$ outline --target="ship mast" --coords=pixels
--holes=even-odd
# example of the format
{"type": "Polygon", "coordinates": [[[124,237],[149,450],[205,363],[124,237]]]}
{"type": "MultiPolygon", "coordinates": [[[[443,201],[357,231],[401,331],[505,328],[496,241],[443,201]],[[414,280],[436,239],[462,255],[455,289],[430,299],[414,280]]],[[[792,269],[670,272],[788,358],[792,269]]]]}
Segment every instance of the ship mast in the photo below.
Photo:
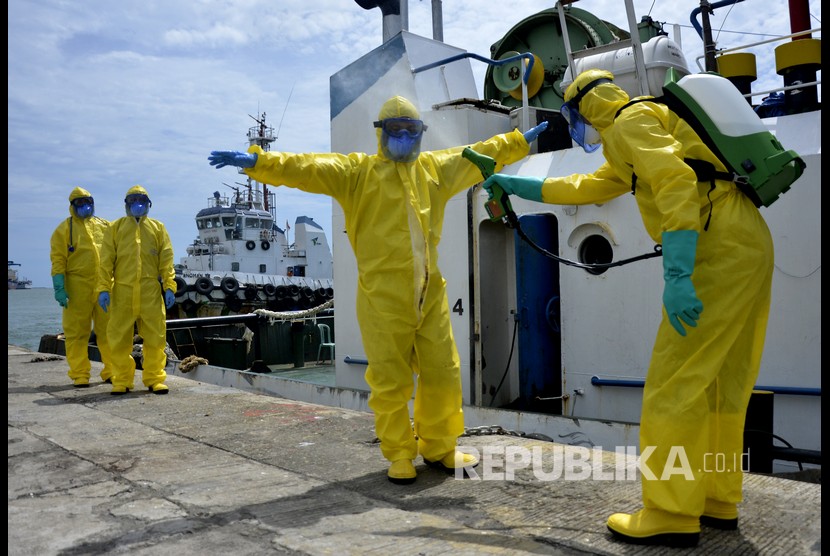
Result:
{"type": "MultiPolygon", "coordinates": [[[[257,122],[257,125],[248,129],[248,134],[249,145],[252,146],[256,145],[262,148],[266,152],[270,150],[270,146],[276,139],[274,128],[266,124],[266,113],[263,111],[260,117],[249,116],[257,122]]],[[[265,210],[270,212],[276,216],[270,206],[268,193],[266,184],[261,184],[262,190],[263,206],[265,210]]],[[[247,185],[252,186],[252,180],[249,176],[247,185]]]]}

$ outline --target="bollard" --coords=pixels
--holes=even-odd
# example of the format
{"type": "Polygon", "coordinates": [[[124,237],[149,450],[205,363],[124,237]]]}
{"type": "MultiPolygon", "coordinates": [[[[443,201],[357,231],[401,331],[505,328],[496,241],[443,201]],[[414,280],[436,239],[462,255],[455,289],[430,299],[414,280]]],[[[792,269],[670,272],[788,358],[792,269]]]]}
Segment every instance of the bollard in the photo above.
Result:
{"type": "Polygon", "coordinates": [[[299,322],[292,322],[291,328],[292,351],[294,368],[300,368],[304,367],[304,356],[305,324],[301,321],[299,322]]]}
{"type": "Polygon", "coordinates": [[[762,390],[753,390],[747,410],[744,429],[744,454],[749,453],[748,472],[773,473],[773,422],[774,392],[762,390]]]}

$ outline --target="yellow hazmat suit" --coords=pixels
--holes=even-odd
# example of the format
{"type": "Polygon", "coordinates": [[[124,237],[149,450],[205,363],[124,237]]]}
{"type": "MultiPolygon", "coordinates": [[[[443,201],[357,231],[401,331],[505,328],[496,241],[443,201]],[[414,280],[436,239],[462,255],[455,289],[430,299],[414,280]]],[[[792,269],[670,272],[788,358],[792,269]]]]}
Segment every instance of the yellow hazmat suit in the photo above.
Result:
{"type": "Polygon", "coordinates": [[[72,204],[76,199],[92,198],[91,192],[76,186],[70,193],[70,217],[59,224],[52,234],[50,244],[51,274],[64,276],[66,294],[69,300],[63,311],[62,320],[69,377],[76,385],[83,386],[89,383],[91,367],[88,351],[90,332],[94,330],[97,344],[104,367],[101,373],[102,381],[111,380],[113,373],[107,330],[109,315],[98,306],[96,288],[99,266],[99,254],[109,222],[95,216],[84,218],[78,217],[72,204]]]}
{"type": "MultiPolygon", "coordinates": [[[[420,453],[426,461],[437,461],[454,453],[458,437],[464,430],[459,358],[453,337],[445,283],[437,264],[445,207],[451,197],[481,181],[480,170],[461,156],[463,147],[421,153],[411,162],[395,162],[385,155],[386,142],[378,129],[378,154],[353,153],[297,154],[264,151],[255,145],[247,151],[258,155],[255,166],[244,171],[255,180],[274,185],[283,185],[333,197],[344,210],[346,231],[358,266],[357,317],[369,365],[365,377],[371,389],[369,404],[374,413],[376,430],[384,457],[393,462],[412,460],[420,453]],[[414,436],[407,404],[413,393],[413,374],[418,377],[414,406],[414,436]]],[[[521,132],[516,130],[472,145],[473,150],[495,159],[500,167],[526,157],[530,149],[521,132]]],[[[401,118],[419,119],[419,113],[408,100],[397,96],[384,103],[378,119],[401,118]]]]}
{"type": "MultiPolygon", "coordinates": [[[[135,324],[143,341],[142,384],[155,392],[158,385],[162,386],[166,378],[166,311],[162,292],[169,289],[175,293],[174,253],[168,233],[163,223],[147,216],[136,217],[129,215],[113,221],[102,250],[97,292],[111,292],[110,321],[108,329],[114,372],[113,393],[121,393],[133,388],[136,365],[132,355],[135,324]]],[[[126,195],[147,195],[146,189],[138,185],[130,189],[126,195]]]]}
{"type": "MultiPolygon", "coordinates": [[[[641,453],[655,447],[645,463],[656,479],[643,478],[642,490],[645,513],[611,515],[609,528],[626,536],[643,539],[657,534],[699,532],[698,516],[711,517],[726,524],[737,523],[737,505],[742,499],[741,457],[746,409],[760,366],[770,305],[774,247],[767,225],[753,202],[729,181],[702,182],[684,161],[685,157],[712,162],[720,172],[726,169],[689,126],[661,104],[646,101],[631,105],[614,118],[618,110],[630,100],[627,94],[611,82],[594,87],[580,102],[580,112],[600,133],[605,161],[594,174],[580,174],[546,179],[542,187],[542,201],[555,204],[581,204],[602,203],[632,191],[632,174],[636,174],[635,197],[647,232],[658,244],[666,232],[687,231],[699,232],[692,282],[704,309],[697,323],[681,336],[670,323],[665,312],[657,333],[644,390],[640,430],[641,453]],[[681,460],[674,457],[682,447],[692,476],[681,474],[681,460]],[[716,469],[715,460],[726,464],[725,469],[716,469]]],[[[596,69],[581,74],[565,93],[567,101],[592,80],[613,75],[596,69]]]]}

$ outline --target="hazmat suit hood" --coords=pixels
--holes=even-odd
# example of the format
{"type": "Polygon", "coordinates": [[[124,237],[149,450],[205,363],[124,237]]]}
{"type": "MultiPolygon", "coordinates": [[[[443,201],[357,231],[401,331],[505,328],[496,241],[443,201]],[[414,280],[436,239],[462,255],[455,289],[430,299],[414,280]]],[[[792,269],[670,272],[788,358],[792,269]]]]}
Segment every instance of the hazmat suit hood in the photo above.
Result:
{"type": "MultiPolygon", "coordinates": [[[[579,112],[595,129],[601,133],[613,123],[617,111],[631,100],[626,92],[612,82],[606,82],[595,86],[586,92],[579,102],[579,112]]],[[[567,87],[564,98],[568,102],[597,80],[606,79],[613,81],[614,75],[606,70],[590,69],[580,73],[574,81],[567,87]]]]}
{"type": "Polygon", "coordinates": [[[68,199],[70,204],[69,205],[70,216],[72,216],[83,218],[77,214],[76,214],[73,202],[78,199],[85,198],[93,199],[92,194],[87,190],[79,186],[72,189],[68,199]]]}
{"type": "Polygon", "coordinates": [[[129,189],[125,197],[125,211],[128,216],[133,216],[137,218],[142,216],[146,216],[152,204],[146,189],[139,185],[135,185],[129,189]],[[144,200],[138,203],[132,203],[128,201],[132,196],[143,196],[144,200]],[[137,205],[143,214],[138,214],[130,208],[137,205]]]}
{"type": "MultiPolygon", "coordinates": [[[[383,105],[378,115],[378,121],[382,122],[384,120],[392,118],[406,118],[414,120],[421,120],[420,115],[416,107],[407,99],[401,96],[395,96],[386,101],[383,105]]],[[[378,150],[378,155],[387,159],[402,162],[410,162],[416,159],[420,153],[420,149],[422,134],[410,139],[409,153],[406,157],[402,159],[393,155],[390,151],[388,142],[396,140],[394,138],[390,138],[381,128],[377,128],[378,150]]]]}

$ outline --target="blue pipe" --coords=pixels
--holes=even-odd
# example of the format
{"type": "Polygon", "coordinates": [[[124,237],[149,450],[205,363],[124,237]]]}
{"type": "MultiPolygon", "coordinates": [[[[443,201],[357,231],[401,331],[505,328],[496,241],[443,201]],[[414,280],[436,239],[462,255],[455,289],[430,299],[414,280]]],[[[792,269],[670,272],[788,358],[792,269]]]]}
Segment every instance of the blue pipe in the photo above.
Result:
{"type": "MultiPolygon", "coordinates": [[[[698,23],[696,17],[700,13],[701,9],[700,7],[694,9],[691,13],[690,18],[692,24],[695,29],[700,37],[703,38],[702,27],[698,23]]],[[[745,0],[722,0],[717,2],[710,4],[710,8],[713,10],[717,8],[738,3],[745,0]]]]}
{"type": "Polygon", "coordinates": [[[367,365],[368,365],[368,360],[366,359],[358,358],[354,358],[350,356],[346,356],[345,358],[344,356],[344,362],[348,364],[367,365]]]}
{"type": "MultiPolygon", "coordinates": [[[[821,388],[790,387],[782,386],[768,386],[756,385],[755,390],[769,391],[777,394],[788,395],[811,396],[821,396],[821,388]]],[[[632,387],[641,388],[645,385],[645,380],[607,379],[602,379],[597,376],[592,376],[591,383],[594,386],[603,386],[632,387]]]]}
{"type": "Polygon", "coordinates": [[[531,53],[520,54],[501,60],[494,60],[471,53],[463,53],[414,69],[412,73],[418,73],[424,71],[465,58],[473,58],[491,65],[499,66],[515,60],[524,58],[528,59],[528,65],[523,77],[523,82],[527,85],[535,59],[531,53]]]}

